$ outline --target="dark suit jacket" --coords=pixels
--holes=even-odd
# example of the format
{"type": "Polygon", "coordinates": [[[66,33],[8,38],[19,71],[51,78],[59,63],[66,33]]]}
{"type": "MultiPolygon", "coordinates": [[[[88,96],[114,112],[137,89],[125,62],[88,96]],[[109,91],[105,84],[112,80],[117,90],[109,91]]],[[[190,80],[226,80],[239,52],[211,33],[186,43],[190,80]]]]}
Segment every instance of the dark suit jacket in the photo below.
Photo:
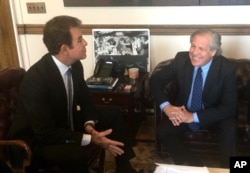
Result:
{"type": "Polygon", "coordinates": [[[77,131],[71,131],[67,125],[68,114],[67,107],[67,96],[65,86],[63,80],[59,71],[50,54],[46,54],[28,70],[23,80],[21,85],[18,106],[16,115],[14,118],[12,126],[8,137],[16,139],[24,139],[31,145],[38,142],[39,145],[60,144],[68,142],[81,143],[83,130],[83,125],[86,120],[98,120],[94,105],[87,86],[84,80],[83,69],[81,62],[78,61],[72,65],[72,75],[74,87],[73,112],[74,120],[74,126],[77,131]]]}
{"type": "MultiPolygon", "coordinates": [[[[223,119],[236,116],[237,104],[237,94],[236,77],[235,72],[237,67],[223,56],[215,56],[209,70],[205,83],[202,96],[202,100],[204,105],[204,110],[197,113],[201,126],[206,127],[223,119]]],[[[168,101],[165,93],[164,92],[164,88],[170,81],[176,80],[179,90],[178,94],[173,104],[178,106],[187,105],[189,95],[191,90],[192,78],[194,69],[191,63],[189,56],[189,52],[179,52],[176,56],[172,63],[168,65],[164,68],[150,77],[150,86],[153,97],[157,104],[158,105],[166,101],[168,101]]]]}

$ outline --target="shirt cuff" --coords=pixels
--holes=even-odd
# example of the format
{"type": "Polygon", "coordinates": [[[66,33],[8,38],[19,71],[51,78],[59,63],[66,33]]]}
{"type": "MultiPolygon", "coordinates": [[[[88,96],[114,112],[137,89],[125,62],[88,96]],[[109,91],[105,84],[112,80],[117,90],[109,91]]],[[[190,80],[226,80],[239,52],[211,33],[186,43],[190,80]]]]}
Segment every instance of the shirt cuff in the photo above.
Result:
{"type": "Polygon", "coordinates": [[[199,119],[197,113],[195,113],[197,112],[193,113],[193,118],[195,123],[199,123],[199,119]]]}
{"type": "Polygon", "coordinates": [[[83,134],[81,144],[81,146],[85,146],[89,144],[90,144],[91,140],[91,135],[89,134],[83,134]]]}
{"type": "Polygon", "coordinates": [[[93,124],[94,127],[95,123],[95,122],[91,120],[86,122],[85,121],[84,126],[86,126],[86,124],[93,124]]]}
{"type": "Polygon", "coordinates": [[[160,109],[163,110],[166,106],[170,104],[167,100],[165,103],[164,101],[161,105],[160,103],[160,109]]]}

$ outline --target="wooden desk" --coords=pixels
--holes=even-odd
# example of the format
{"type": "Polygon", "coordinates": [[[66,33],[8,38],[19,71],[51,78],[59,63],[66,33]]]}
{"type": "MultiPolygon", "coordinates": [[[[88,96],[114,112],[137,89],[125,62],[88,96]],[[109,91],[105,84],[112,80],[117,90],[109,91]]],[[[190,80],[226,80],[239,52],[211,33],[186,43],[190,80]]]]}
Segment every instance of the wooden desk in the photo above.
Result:
{"type": "MultiPolygon", "coordinates": [[[[109,90],[91,89],[90,91],[93,97],[94,103],[98,106],[120,106],[121,110],[126,118],[128,123],[129,130],[129,134],[131,138],[132,144],[135,144],[135,130],[136,124],[134,124],[134,118],[136,105],[136,101],[144,99],[140,98],[144,96],[144,85],[145,77],[146,77],[148,73],[142,73],[144,74],[140,74],[138,79],[134,80],[129,79],[128,76],[123,76],[119,77],[119,80],[116,86],[113,90],[109,90]],[[132,85],[132,88],[130,92],[125,92],[123,89],[124,85],[132,85]]],[[[143,105],[142,107],[142,113],[146,112],[145,111],[145,109],[143,105]]]]}

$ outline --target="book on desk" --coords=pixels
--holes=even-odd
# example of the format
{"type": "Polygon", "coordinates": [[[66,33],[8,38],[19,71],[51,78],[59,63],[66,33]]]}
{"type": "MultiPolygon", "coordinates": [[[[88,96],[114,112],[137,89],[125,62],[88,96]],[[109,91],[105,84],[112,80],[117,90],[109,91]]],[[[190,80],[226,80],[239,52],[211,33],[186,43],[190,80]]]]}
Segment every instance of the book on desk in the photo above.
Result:
{"type": "Polygon", "coordinates": [[[93,76],[89,78],[86,81],[87,84],[89,88],[96,89],[105,89],[109,90],[113,89],[116,85],[119,79],[115,77],[97,77],[93,76]]]}

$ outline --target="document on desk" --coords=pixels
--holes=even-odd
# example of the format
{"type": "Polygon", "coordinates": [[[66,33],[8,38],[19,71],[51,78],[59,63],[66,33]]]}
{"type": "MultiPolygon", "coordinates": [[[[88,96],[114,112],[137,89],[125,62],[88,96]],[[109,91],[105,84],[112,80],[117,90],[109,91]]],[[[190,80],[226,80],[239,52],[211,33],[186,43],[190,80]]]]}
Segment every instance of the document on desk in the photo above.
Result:
{"type": "Polygon", "coordinates": [[[178,165],[164,164],[156,163],[157,166],[154,172],[155,173],[209,173],[208,168],[206,167],[202,167],[186,166],[178,165]]]}

